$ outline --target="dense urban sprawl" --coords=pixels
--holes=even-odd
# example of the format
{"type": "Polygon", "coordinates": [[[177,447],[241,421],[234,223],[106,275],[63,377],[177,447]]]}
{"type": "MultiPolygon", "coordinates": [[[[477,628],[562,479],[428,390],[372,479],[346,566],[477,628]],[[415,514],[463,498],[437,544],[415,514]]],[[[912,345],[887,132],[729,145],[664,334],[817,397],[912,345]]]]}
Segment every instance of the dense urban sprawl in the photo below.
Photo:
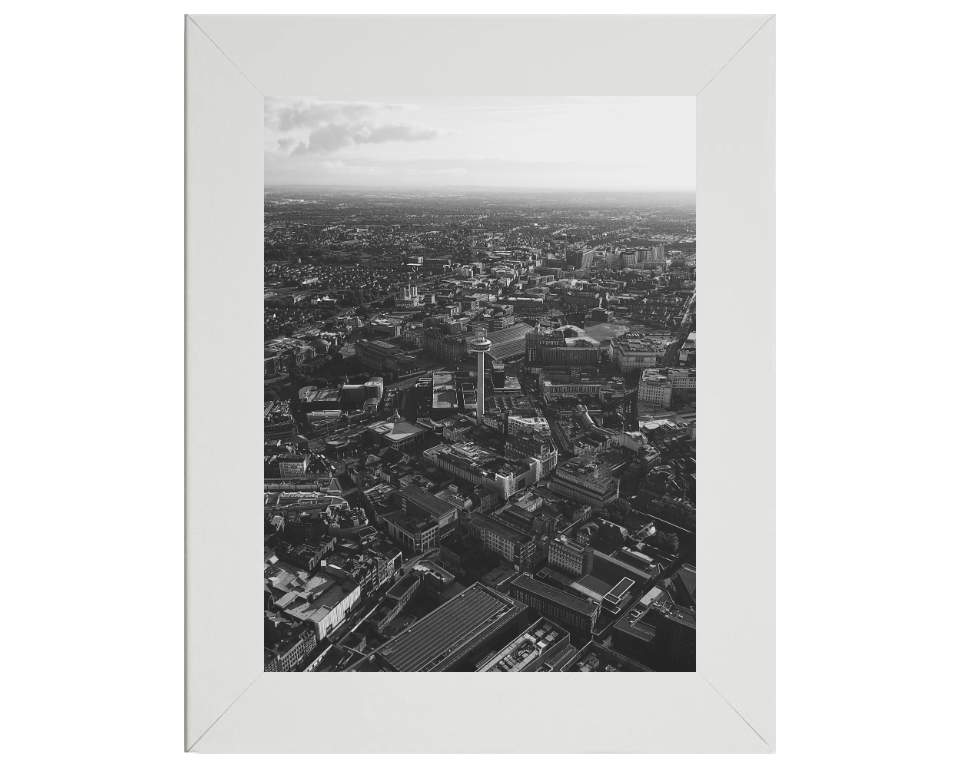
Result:
{"type": "Polygon", "coordinates": [[[278,187],[265,192],[264,282],[264,582],[265,670],[272,671],[685,671],[695,670],[696,398],[696,214],[693,194],[517,192],[453,188],[439,192],[278,187]]]}

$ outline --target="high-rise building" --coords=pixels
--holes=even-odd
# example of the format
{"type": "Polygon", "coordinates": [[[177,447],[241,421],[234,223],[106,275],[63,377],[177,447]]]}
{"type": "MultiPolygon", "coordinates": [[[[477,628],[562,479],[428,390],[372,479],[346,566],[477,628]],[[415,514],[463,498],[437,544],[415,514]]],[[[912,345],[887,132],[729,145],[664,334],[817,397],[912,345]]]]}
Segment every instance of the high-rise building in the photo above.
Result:
{"type": "Polygon", "coordinates": [[[585,249],[578,252],[568,253],[568,261],[574,269],[589,270],[593,264],[595,256],[595,252],[589,249],[585,249]]]}
{"type": "Polygon", "coordinates": [[[408,285],[402,288],[395,297],[395,303],[397,307],[406,308],[413,308],[419,306],[421,302],[418,285],[408,285]]]}

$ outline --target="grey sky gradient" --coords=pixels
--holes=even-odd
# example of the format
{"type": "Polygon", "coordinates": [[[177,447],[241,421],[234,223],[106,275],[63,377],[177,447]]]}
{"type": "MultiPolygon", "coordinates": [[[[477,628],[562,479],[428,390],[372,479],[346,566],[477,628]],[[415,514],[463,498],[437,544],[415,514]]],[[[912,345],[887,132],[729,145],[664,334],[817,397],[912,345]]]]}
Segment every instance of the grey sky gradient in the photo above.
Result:
{"type": "Polygon", "coordinates": [[[655,191],[695,190],[695,98],[689,97],[552,97],[540,99],[456,98],[387,103],[367,101],[342,102],[319,99],[267,99],[265,105],[265,184],[318,184],[433,187],[450,185],[655,191]]]}

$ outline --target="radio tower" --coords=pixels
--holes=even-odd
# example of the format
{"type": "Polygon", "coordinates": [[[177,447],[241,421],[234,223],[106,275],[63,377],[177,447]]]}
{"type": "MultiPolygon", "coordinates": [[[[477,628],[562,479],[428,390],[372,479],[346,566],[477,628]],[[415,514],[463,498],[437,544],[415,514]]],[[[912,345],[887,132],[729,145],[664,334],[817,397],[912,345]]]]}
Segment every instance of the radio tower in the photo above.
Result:
{"type": "Polygon", "coordinates": [[[492,344],[486,337],[486,331],[481,329],[477,337],[470,344],[471,352],[476,353],[477,359],[477,422],[478,426],[483,424],[484,404],[485,398],[484,394],[485,376],[484,354],[491,350],[492,344]]]}

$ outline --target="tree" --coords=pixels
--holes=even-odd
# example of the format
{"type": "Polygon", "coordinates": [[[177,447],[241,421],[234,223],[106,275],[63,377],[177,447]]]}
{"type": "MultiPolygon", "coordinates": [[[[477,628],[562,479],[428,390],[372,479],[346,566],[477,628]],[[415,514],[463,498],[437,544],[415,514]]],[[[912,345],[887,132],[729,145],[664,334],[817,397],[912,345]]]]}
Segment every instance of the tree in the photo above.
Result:
{"type": "Polygon", "coordinates": [[[646,541],[651,545],[662,550],[675,554],[679,551],[679,540],[677,534],[673,533],[667,533],[662,531],[658,531],[646,541]]]}
{"type": "Polygon", "coordinates": [[[632,508],[629,503],[620,498],[615,498],[603,505],[600,511],[602,517],[616,523],[621,524],[627,515],[632,512],[632,508]]]}

